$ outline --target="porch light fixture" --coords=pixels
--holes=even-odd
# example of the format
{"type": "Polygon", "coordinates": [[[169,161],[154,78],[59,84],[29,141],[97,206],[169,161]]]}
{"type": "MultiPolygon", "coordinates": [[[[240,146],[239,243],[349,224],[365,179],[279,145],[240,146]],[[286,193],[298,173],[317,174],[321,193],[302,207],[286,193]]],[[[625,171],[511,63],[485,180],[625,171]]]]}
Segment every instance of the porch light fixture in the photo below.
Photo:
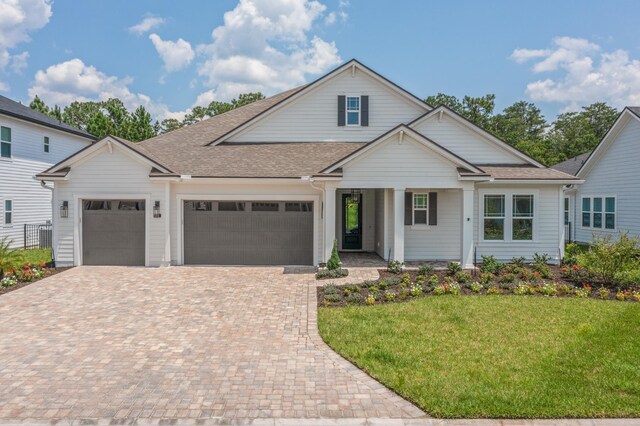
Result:
{"type": "Polygon", "coordinates": [[[160,208],[160,201],[156,201],[154,202],[153,211],[153,217],[155,218],[159,218],[161,217],[160,208]]]}
{"type": "Polygon", "coordinates": [[[69,208],[68,201],[63,201],[60,207],[60,217],[63,218],[67,218],[68,216],[68,210],[69,208]]]}
{"type": "Polygon", "coordinates": [[[360,189],[351,189],[351,201],[354,203],[358,203],[360,199],[360,195],[361,193],[360,189]]]}

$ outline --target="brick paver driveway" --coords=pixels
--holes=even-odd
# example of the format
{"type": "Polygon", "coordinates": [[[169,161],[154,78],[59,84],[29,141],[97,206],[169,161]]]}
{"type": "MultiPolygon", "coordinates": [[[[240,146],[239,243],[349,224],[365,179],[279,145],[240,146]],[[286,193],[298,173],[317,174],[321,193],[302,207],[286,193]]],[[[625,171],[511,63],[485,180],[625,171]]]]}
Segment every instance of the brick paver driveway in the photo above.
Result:
{"type": "Polygon", "coordinates": [[[420,417],[423,413],[376,382],[331,351],[316,335],[315,282],[311,274],[283,275],[281,268],[158,268],[80,267],[57,275],[0,297],[0,419],[159,418],[223,418],[420,417]]]}

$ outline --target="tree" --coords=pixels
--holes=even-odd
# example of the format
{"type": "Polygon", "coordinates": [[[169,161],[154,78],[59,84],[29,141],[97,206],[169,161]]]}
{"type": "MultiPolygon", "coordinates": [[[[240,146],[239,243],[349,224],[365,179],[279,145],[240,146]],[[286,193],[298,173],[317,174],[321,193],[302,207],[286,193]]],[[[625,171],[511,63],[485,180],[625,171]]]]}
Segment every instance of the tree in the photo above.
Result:
{"type": "Polygon", "coordinates": [[[39,98],[37,94],[29,105],[30,108],[41,113],[46,115],[50,115],[50,110],[48,106],[39,98]]]}
{"type": "Polygon", "coordinates": [[[165,133],[183,127],[184,123],[174,118],[167,118],[169,119],[164,119],[160,124],[159,128],[158,133],[165,133]]]}
{"type": "Polygon", "coordinates": [[[68,124],[86,131],[89,124],[95,115],[99,113],[102,107],[102,102],[85,101],[85,102],[74,101],[64,109],[62,116],[63,121],[68,124]]]}
{"type": "Polygon", "coordinates": [[[425,100],[426,103],[435,107],[442,105],[446,106],[458,113],[473,123],[485,129],[489,130],[492,123],[493,112],[495,107],[495,94],[489,94],[479,97],[464,96],[461,102],[456,96],[439,93],[433,96],[429,96],[425,100]]]}
{"type": "Polygon", "coordinates": [[[461,114],[462,108],[462,104],[458,98],[451,95],[447,95],[443,93],[437,93],[436,95],[428,96],[425,100],[425,102],[433,107],[436,107],[444,105],[457,112],[461,114]]]}
{"type": "Polygon", "coordinates": [[[135,142],[144,140],[155,136],[156,134],[152,125],[152,119],[150,115],[143,106],[139,106],[130,117],[130,125],[128,134],[126,138],[135,142]]]}
{"type": "Polygon", "coordinates": [[[265,96],[260,92],[250,92],[248,93],[239,94],[238,98],[231,101],[232,108],[238,108],[260,100],[265,99],[265,96]]]}

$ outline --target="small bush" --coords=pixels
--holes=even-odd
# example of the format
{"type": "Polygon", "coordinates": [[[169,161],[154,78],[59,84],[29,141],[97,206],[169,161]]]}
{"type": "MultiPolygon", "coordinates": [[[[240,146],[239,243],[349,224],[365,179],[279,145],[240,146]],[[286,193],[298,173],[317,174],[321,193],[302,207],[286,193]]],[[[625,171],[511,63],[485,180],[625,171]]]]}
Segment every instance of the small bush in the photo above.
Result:
{"type": "Polygon", "coordinates": [[[452,283],[452,284],[448,286],[448,292],[453,295],[460,295],[461,293],[461,288],[459,284],[457,283],[452,283]]]}
{"type": "Polygon", "coordinates": [[[516,280],[515,274],[509,273],[499,277],[498,281],[502,284],[511,284],[515,282],[516,280]]]}
{"type": "Polygon", "coordinates": [[[447,293],[447,289],[446,289],[445,285],[437,285],[433,290],[432,294],[437,296],[438,295],[443,295],[447,293]]]}
{"type": "Polygon", "coordinates": [[[390,286],[398,285],[399,284],[402,282],[402,278],[399,276],[392,276],[394,277],[389,277],[385,278],[385,280],[388,284],[390,286]]]}
{"type": "Polygon", "coordinates": [[[378,287],[382,290],[384,291],[385,290],[389,287],[389,283],[388,281],[383,279],[378,282],[378,287]]]}
{"type": "Polygon", "coordinates": [[[362,295],[359,293],[352,293],[346,297],[346,302],[350,304],[360,304],[362,301],[362,295]]]}
{"type": "Polygon", "coordinates": [[[616,299],[620,301],[624,301],[625,300],[627,296],[625,292],[621,291],[618,291],[616,294],[616,299]]]}
{"type": "Polygon", "coordinates": [[[492,283],[495,279],[496,278],[494,274],[490,272],[482,272],[479,277],[479,281],[482,285],[487,286],[492,283]]]}
{"type": "Polygon", "coordinates": [[[333,279],[342,278],[348,276],[348,270],[346,269],[328,270],[330,269],[321,269],[323,270],[319,270],[316,274],[316,279],[333,279]]]}
{"type": "Polygon", "coordinates": [[[10,287],[15,286],[18,282],[17,278],[13,275],[6,275],[5,277],[0,280],[0,286],[3,287],[10,287]]]}
{"type": "Polygon", "coordinates": [[[384,299],[388,302],[393,302],[396,298],[396,293],[392,291],[386,291],[384,294],[384,299]]]}
{"type": "Polygon", "coordinates": [[[492,254],[488,256],[482,256],[482,264],[480,267],[481,272],[489,272],[495,275],[499,274],[506,265],[502,262],[498,261],[492,254]]]}
{"type": "Polygon", "coordinates": [[[388,263],[387,267],[387,271],[393,273],[398,274],[402,272],[403,270],[404,264],[405,263],[397,260],[390,260],[388,263]]]}
{"type": "Polygon", "coordinates": [[[577,263],[583,268],[600,283],[606,286],[609,286],[619,281],[622,276],[626,273],[637,268],[640,251],[638,247],[638,239],[629,237],[626,233],[622,233],[617,241],[612,241],[609,236],[602,237],[596,235],[588,251],[577,256],[577,263]]]}
{"type": "Polygon", "coordinates": [[[338,254],[337,245],[337,240],[334,239],[332,251],[331,255],[328,261],[327,262],[327,269],[331,271],[336,271],[340,269],[341,269],[341,262],[338,254]]]}
{"type": "Polygon", "coordinates": [[[552,282],[548,282],[543,285],[540,289],[541,294],[548,296],[553,296],[557,295],[557,291],[556,284],[552,282]]]}
{"type": "Polygon", "coordinates": [[[425,276],[423,275],[419,275],[416,277],[416,281],[415,281],[417,285],[422,286],[425,284],[425,276]]]}
{"type": "Polygon", "coordinates": [[[587,286],[582,287],[584,288],[579,288],[575,290],[575,293],[576,297],[581,298],[586,298],[590,296],[591,292],[591,288],[587,286]]]}
{"type": "Polygon", "coordinates": [[[459,272],[462,271],[462,267],[460,263],[456,262],[449,262],[447,265],[447,271],[449,275],[454,275],[459,272]]]}
{"type": "Polygon", "coordinates": [[[610,290],[604,287],[600,287],[598,290],[598,296],[602,299],[608,299],[610,294],[610,290]]]}
{"type": "Polygon", "coordinates": [[[535,263],[531,266],[534,271],[534,274],[544,279],[550,279],[552,276],[551,270],[549,266],[545,263],[535,263]]]}
{"type": "Polygon", "coordinates": [[[406,289],[402,289],[397,295],[397,299],[403,301],[407,299],[410,295],[409,291],[406,289]]]}
{"type": "Polygon", "coordinates": [[[323,293],[325,296],[331,294],[339,294],[339,291],[336,285],[332,283],[331,283],[323,286],[323,293]]]}
{"type": "Polygon", "coordinates": [[[522,272],[519,274],[520,278],[524,281],[533,281],[538,279],[538,275],[534,274],[533,272],[526,268],[522,268],[522,272]]]}
{"type": "Polygon", "coordinates": [[[423,265],[418,268],[418,274],[421,275],[426,276],[431,275],[434,271],[434,267],[427,265],[423,265]]]}
{"type": "Polygon", "coordinates": [[[535,290],[529,283],[523,282],[519,282],[513,290],[514,294],[519,295],[531,295],[535,294],[535,290]]]}
{"type": "Polygon", "coordinates": [[[368,305],[374,305],[376,301],[376,300],[374,296],[370,294],[365,299],[365,304],[368,305]]]}
{"type": "Polygon", "coordinates": [[[375,280],[366,280],[360,285],[364,288],[370,288],[378,285],[378,282],[375,280]]]}
{"type": "Polygon", "coordinates": [[[556,287],[559,295],[570,295],[574,293],[574,291],[572,287],[568,285],[564,284],[558,284],[556,287]]]}
{"type": "Polygon", "coordinates": [[[341,298],[339,294],[325,294],[324,297],[324,301],[332,304],[339,303],[341,300],[341,298]]]}
{"type": "Polygon", "coordinates": [[[516,266],[522,268],[525,266],[525,261],[526,261],[525,257],[521,257],[523,256],[519,257],[514,257],[511,259],[511,263],[516,266]]]}
{"type": "Polygon", "coordinates": [[[471,282],[472,281],[472,277],[470,273],[463,271],[461,271],[455,274],[455,280],[459,283],[463,284],[467,284],[471,282]]]}
{"type": "Polygon", "coordinates": [[[430,287],[434,287],[438,285],[439,284],[439,280],[438,276],[434,274],[435,275],[430,276],[429,281],[428,279],[428,284],[430,287]]]}
{"type": "Polygon", "coordinates": [[[407,273],[406,273],[402,275],[400,285],[403,287],[408,287],[411,283],[411,276],[407,273]]]}
{"type": "Polygon", "coordinates": [[[476,281],[476,282],[471,283],[470,290],[475,293],[479,293],[483,290],[484,286],[480,283],[476,281]]]}
{"type": "Polygon", "coordinates": [[[487,290],[487,295],[497,295],[502,294],[502,290],[496,286],[490,286],[487,290]]]}
{"type": "Polygon", "coordinates": [[[421,286],[417,285],[413,285],[409,290],[411,296],[416,297],[422,294],[423,292],[423,290],[421,286]]]}

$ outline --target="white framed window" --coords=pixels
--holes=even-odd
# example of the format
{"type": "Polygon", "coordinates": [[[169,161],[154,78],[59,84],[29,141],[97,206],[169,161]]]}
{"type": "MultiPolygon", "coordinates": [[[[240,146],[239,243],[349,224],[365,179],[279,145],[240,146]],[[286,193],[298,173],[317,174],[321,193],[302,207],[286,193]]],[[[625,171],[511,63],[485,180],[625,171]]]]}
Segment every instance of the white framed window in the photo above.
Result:
{"type": "Polygon", "coordinates": [[[347,96],[346,99],[346,122],[345,120],[347,126],[360,126],[361,116],[361,101],[360,96],[347,96]]]}
{"type": "Polygon", "coordinates": [[[505,238],[505,194],[484,194],[483,240],[488,240],[503,241],[505,238]]]}
{"type": "Polygon", "coordinates": [[[512,195],[512,240],[523,241],[533,241],[534,206],[534,196],[530,194],[523,195],[517,194],[512,195]]]}
{"type": "Polygon", "coordinates": [[[413,205],[412,209],[413,215],[413,225],[428,225],[428,203],[429,193],[413,193],[413,205]]]}
{"type": "Polygon", "coordinates": [[[13,205],[12,200],[5,200],[4,203],[4,224],[6,225],[10,225],[12,224],[13,214],[13,205]]]}
{"type": "Polygon", "coordinates": [[[11,158],[11,147],[12,141],[11,128],[2,126],[0,126],[0,157],[5,158],[11,158]]]}
{"type": "Polygon", "coordinates": [[[600,196],[590,196],[588,197],[582,197],[582,219],[581,224],[583,228],[603,229],[616,230],[616,197],[600,196]]]}
{"type": "Polygon", "coordinates": [[[43,145],[43,149],[45,153],[49,153],[50,151],[50,140],[48,136],[45,136],[44,139],[43,145]]]}

